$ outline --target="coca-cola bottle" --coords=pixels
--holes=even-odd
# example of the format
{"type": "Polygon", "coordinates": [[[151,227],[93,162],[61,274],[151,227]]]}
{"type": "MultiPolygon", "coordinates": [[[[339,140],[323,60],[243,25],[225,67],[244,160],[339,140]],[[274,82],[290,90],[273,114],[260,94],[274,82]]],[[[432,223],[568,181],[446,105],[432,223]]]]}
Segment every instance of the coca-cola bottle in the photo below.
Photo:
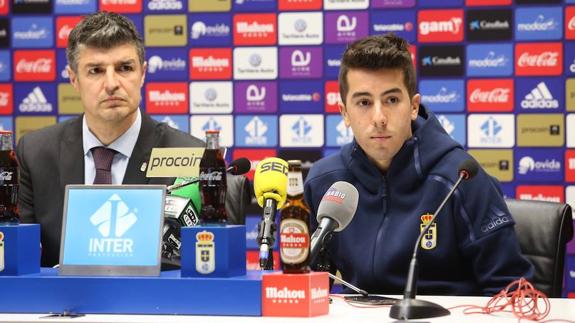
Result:
{"type": "Polygon", "coordinates": [[[17,224],[19,221],[17,205],[18,199],[18,166],[16,157],[12,143],[12,132],[8,131],[0,131],[0,223],[7,224],[17,224]]]}
{"type": "Polygon", "coordinates": [[[199,169],[199,186],[202,206],[200,212],[200,224],[226,223],[227,219],[227,215],[225,207],[226,187],[227,189],[226,178],[226,164],[219,146],[219,131],[215,130],[208,130],[206,133],[206,148],[201,159],[199,169]]]}
{"type": "Polygon", "coordinates": [[[310,209],[306,204],[303,196],[304,190],[303,183],[303,179],[300,160],[288,160],[288,175],[287,198],[286,202],[280,213],[281,217],[280,222],[280,254],[282,265],[282,269],[284,273],[304,273],[309,272],[310,242],[310,233],[309,229],[310,215],[310,209]]]}

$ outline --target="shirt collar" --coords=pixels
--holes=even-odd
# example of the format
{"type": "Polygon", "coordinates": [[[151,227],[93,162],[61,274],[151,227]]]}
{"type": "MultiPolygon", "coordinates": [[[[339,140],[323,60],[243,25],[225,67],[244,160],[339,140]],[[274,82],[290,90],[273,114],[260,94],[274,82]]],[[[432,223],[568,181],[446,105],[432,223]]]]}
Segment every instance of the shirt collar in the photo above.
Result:
{"type": "MultiPolygon", "coordinates": [[[[137,116],[135,122],[130,126],[126,132],[119,137],[107,147],[115,150],[119,153],[129,158],[136,144],[141,127],[141,122],[142,122],[140,109],[137,110],[137,116]]],[[[84,114],[82,129],[83,143],[84,155],[86,155],[93,147],[104,146],[89,129],[87,123],[85,115],[84,114]]]]}

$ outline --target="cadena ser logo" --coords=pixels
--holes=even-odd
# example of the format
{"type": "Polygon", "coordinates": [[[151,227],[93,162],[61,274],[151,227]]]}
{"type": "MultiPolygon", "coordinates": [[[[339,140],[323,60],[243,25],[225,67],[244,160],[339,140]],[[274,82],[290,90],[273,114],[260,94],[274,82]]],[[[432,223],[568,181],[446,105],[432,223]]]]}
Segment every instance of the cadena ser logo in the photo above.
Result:
{"type": "Polygon", "coordinates": [[[514,79],[474,79],[467,82],[467,107],[469,112],[509,112],[513,111],[514,87],[514,79]]]}
{"type": "Polygon", "coordinates": [[[231,48],[204,48],[200,49],[196,48],[192,48],[189,53],[190,75],[190,80],[211,80],[220,79],[222,80],[231,79],[232,73],[232,53],[231,48]]]}
{"type": "Polygon", "coordinates": [[[463,41],[464,29],[465,27],[463,23],[463,10],[421,10],[418,14],[418,42],[458,42],[463,41]]]}
{"type": "Polygon", "coordinates": [[[14,77],[15,81],[54,81],[56,74],[56,62],[54,50],[16,50],[14,53],[14,77]]]}
{"type": "Polygon", "coordinates": [[[560,42],[554,42],[552,43],[520,43],[516,44],[515,53],[515,74],[519,76],[531,76],[562,75],[563,59],[563,44],[560,42]]]}
{"type": "Polygon", "coordinates": [[[183,82],[181,83],[148,83],[146,86],[146,112],[153,114],[183,114],[188,112],[188,88],[187,83],[183,82]]]}
{"type": "Polygon", "coordinates": [[[122,238],[125,233],[139,220],[136,214],[136,210],[131,209],[122,199],[118,194],[114,194],[90,216],[89,220],[92,225],[96,227],[101,236],[96,238],[90,238],[89,243],[89,253],[94,256],[108,256],[113,255],[128,256],[133,254],[134,241],[129,238],[122,238]]]}
{"type": "Polygon", "coordinates": [[[236,14],[233,19],[234,31],[234,45],[275,45],[277,40],[277,19],[275,14],[271,13],[272,14],[236,14]]]}
{"type": "Polygon", "coordinates": [[[56,46],[59,48],[67,48],[68,38],[70,33],[73,28],[81,21],[82,17],[78,16],[60,16],[56,18],[56,46]]]}

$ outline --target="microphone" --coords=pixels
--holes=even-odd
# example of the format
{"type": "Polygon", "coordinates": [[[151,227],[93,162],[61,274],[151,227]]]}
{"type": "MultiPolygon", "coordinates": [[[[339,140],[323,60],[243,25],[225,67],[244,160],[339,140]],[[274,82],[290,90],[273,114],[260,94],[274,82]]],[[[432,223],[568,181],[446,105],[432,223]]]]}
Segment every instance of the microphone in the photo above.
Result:
{"type": "Polygon", "coordinates": [[[348,182],[342,181],[338,181],[331,185],[322,198],[318,207],[317,216],[317,221],[319,225],[311,237],[310,258],[310,263],[314,263],[313,262],[333,232],[339,232],[346,228],[351,221],[357,209],[359,194],[356,188],[348,182]]]}
{"type": "MultiPolygon", "coordinates": [[[[248,172],[251,167],[251,163],[249,159],[243,157],[233,161],[228,167],[225,171],[233,175],[242,175],[248,172]]],[[[183,177],[178,177],[174,183],[175,184],[167,186],[167,191],[170,193],[183,187],[194,184],[199,182],[199,177],[193,177],[191,178],[187,177],[181,178],[183,177]]]]}
{"type": "Polygon", "coordinates": [[[451,197],[459,185],[464,180],[471,180],[477,173],[480,167],[474,159],[468,159],[461,163],[458,169],[458,178],[455,184],[434,213],[429,223],[424,228],[416,240],[407,278],[403,299],[392,306],[390,312],[390,317],[400,320],[429,318],[450,315],[450,311],[437,304],[422,300],[415,299],[417,288],[417,275],[418,268],[416,256],[419,246],[424,235],[434,222],[437,216],[447,202],[451,197]]]}
{"type": "Polygon", "coordinates": [[[259,261],[261,269],[273,269],[273,251],[271,250],[274,244],[276,227],[275,220],[275,214],[277,210],[282,207],[286,200],[287,194],[287,181],[288,165],[285,160],[279,158],[271,157],[260,161],[256,168],[254,176],[254,190],[259,206],[263,208],[263,212],[262,219],[258,225],[258,234],[257,241],[260,247],[259,261]]]}

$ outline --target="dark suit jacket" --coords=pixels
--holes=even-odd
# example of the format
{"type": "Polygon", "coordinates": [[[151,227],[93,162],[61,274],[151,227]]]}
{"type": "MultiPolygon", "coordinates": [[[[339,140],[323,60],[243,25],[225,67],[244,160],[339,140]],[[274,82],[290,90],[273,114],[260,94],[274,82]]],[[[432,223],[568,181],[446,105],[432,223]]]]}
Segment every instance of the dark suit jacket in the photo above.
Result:
{"type": "MultiPolygon", "coordinates": [[[[27,134],[20,139],[17,146],[17,155],[20,167],[19,207],[21,221],[25,223],[39,223],[41,227],[42,257],[41,266],[53,266],[59,262],[59,256],[65,186],[69,184],[84,184],[84,159],[82,133],[82,116],[27,134]]],[[[157,122],[143,112],[140,132],[125,173],[123,184],[172,184],[175,178],[146,178],[142,165],[148,162],[152,148],[157,147],[205,147],[204,142],[186,133],[176,130],[165,124],[157,122]]],[[[237,216],[243,213],[243,202],[245,198],[229,193],[225,206],[240,208],[227,213],[237,216]]],[[[232,176],[242,183],[229,180],[228,191],[230,190],[230,184],[245,189],[245,176],[232,176]]],[[[242,221],[234,219],[232,223],[242,221]]]]}

